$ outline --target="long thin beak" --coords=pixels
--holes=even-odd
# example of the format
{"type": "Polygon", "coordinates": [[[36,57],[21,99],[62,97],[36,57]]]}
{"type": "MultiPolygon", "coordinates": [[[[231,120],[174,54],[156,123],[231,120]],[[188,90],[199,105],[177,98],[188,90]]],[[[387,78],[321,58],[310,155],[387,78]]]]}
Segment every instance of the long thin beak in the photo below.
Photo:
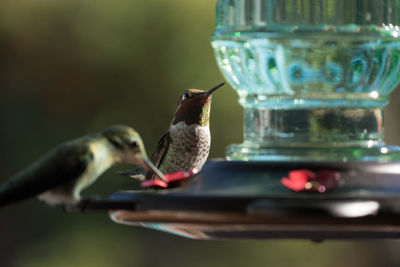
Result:
{"type": "Polygon", "coordinates": [[[209,96],[215,91],[219,88],[223,86],[225,83],[225,82],[222,83],[212,88],[205,92],[207,96],[208,95],[209,96]]]}
{"type": "Polygon", "coordinates": [[[143,163],[144,161],[145,166],[148,170],[153,172],[158,178],[167,183],[168,183],[168,180],[166,180],[162,172],[155,166],[154,165],[151,161],[146,158],[143,158],[143,163]]]}

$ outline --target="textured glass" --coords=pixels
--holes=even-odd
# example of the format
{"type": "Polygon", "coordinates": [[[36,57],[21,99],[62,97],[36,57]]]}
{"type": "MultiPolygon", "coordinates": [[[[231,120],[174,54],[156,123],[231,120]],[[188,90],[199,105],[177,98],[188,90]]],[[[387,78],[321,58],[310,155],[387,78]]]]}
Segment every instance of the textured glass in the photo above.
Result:
{"type": "Polygon", "coordinates": [[[245,139],[243,144],[231,146],[228,150],[227,158],[234,159],[277,160],[287,159],[360,160],[395,159],[399,155],[397,147],[385,147],[383,140],[383,107],[388,104],[390,92],[399,84],[400,55],[399,0],[378,1],[374,0],[221,0],[217,2],[216,27],[212,40],[218,64],[223,74],[239,95],[239,102],[245,109],[245,139]]]}

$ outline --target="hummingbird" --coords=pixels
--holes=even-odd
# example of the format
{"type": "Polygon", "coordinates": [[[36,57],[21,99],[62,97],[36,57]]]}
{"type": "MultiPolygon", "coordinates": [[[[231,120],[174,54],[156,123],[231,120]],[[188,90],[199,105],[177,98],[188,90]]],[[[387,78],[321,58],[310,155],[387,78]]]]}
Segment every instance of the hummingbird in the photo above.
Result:
{"type": "MultiPolygon", "coordinates": [[[[200,171],[208,157],[211,139],[209,126],[210,110],[212,99],[212,93],[226,83],[222,83],[206,91],[195,89],[190,89],[184,90],[179,99],[177,108],[173,119],[167,132],[160,139],[157,146],[151,156],[152,163],[163,173],[170,173],[180,171],[188,171],[195,168],[200,171]]],[[[139,180],[150,180],[158,178],[150,170],[143,173],[143,169],[137,168],[120,174],[130,176],[139,180]]]]}
{"type": "Polygon", "coordinates": [[[77,206],[81,200],[80,193],[83,189],[94,183],[101,174],[113,165],[120,163],[127,163],[141,166],[147,169],[161,179],[163,179],[163,174],[148,160],[141,137],[135,130],[127,126],[117,125],[108,128],[101,132],[84,136],[80,138],[60,144],[33,163],[12,177],[0,187],[0,206],[2,206],[36,196],[41,200],[50,205],[61,205],[65,208],[77,206]]]}

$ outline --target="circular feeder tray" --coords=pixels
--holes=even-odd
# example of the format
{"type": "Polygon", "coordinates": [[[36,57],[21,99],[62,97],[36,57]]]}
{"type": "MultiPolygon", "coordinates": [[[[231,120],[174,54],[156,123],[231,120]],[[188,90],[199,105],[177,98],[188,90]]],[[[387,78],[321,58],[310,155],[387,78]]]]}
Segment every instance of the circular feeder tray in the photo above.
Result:
{"type": "Polygon", "coordinates": [[[400,162],[381,163],[371,162],[352,162],[348,163],[334,162],[264,162],[222,161],[214,160],[206,163],[201,172],[189,179],[187,183],[180,187],[158,190],[124,191],[114,193],[109,199],[90,203],[86,209],[108,209],[112,220],[118,223],[147,227],[195,239],[223,239],[242,238],[249,239],[272,238],[304,238],[313,240],[359,238],[400,238],[400,162]]]}

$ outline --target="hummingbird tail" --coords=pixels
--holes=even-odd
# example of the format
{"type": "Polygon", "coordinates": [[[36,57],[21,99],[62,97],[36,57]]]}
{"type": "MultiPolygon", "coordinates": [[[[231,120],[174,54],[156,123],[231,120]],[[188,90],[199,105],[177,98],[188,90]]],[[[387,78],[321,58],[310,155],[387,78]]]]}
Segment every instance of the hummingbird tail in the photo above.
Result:
{"type": "Polygon", "coordinates": [[[34,197],[46,191],[47,187],[46,183],[41,183],[33,179],[25,179],[25,172],[21,172],[14,176],[4,183],[0,185],[0,207],[1,207],[18,202],[34,197]]]}
{"type": "Polygon", "coordinates": [[[8,205],[14,203],[24,200],[28,198],[33,197],[29,194],[26,194],[26,192],[21,192],[21,190],[17,189],[12,182],[6,182],[6,183],[0,186],[0,208],[8,205]]]}

